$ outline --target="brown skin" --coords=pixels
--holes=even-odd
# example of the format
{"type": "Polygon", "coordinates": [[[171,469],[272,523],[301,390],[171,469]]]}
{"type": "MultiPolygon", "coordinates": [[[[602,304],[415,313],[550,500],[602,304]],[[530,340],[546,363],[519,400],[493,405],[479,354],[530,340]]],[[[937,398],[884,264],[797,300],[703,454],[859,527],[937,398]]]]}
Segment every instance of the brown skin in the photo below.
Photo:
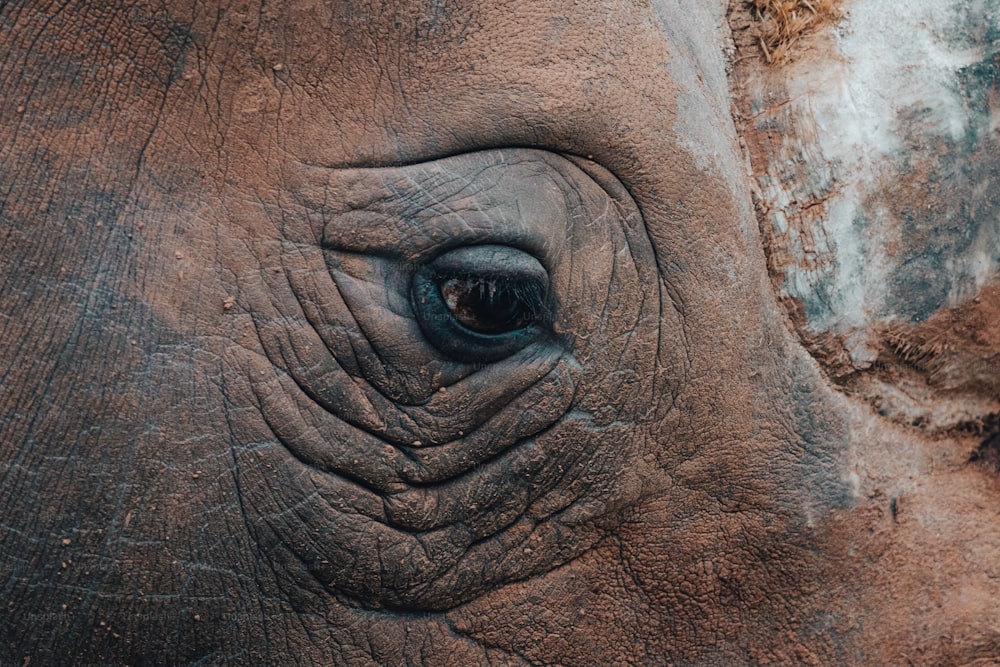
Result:
{"type": "Polygon", "coordinates": [[[680,31],[689,12],[639,3],[413,3],[332,5],[304,0],[281,7],[177,2],[130,9],[3,7],[0,35],[11,48],[1,68],[4,165],[0,337],[9,349],[0,363],[0,494],[3,504],[1,662],[188,662],[379,664],[880,664],[958,664],[998,653],[995,563],[1000,552],[999,489],[987,472],[966,465],[969,443],[895,430],[834,391],[792,335],[771,292],[725,98],[698,77],[705,35],[680,31]],[[412,276],[446,249],[486,243],[516,248],[544,264],[552,290],[544,335],[506,359],[480,363],[452,359],[428,340],[409,295],[412,276]]]}

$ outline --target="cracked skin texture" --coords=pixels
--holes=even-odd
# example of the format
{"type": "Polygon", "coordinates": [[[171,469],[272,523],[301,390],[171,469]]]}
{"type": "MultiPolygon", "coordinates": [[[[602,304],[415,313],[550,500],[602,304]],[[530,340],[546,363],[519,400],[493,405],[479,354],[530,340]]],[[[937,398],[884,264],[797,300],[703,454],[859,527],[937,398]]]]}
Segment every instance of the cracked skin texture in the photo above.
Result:
{"type": "Polygon", "coordinates": [[[108,8],[102,3],[6,3],[0,10],[3,57],[0,336],[8,348],[0,364],[0,496],[3,500],[1,662],[214,663],[428,664],[965,664],[999,655],[996,558],[1000,550],[997,479],[967,462],[976,442],[958,436],[933,439],[884,421],[832,388],[789,330],[769,283],[724,90],[689,72],[721,68],[721,46],[705,14],[679,3],[323,3],[304,0],[283,5],[171,2],[108,8]],[[422,337],[407,290],[412,273],[449,247],[503,244],[536,257],[550,277],[553,315],[546,334],[507,359],[479,366],[449,359],[422,337]]]}

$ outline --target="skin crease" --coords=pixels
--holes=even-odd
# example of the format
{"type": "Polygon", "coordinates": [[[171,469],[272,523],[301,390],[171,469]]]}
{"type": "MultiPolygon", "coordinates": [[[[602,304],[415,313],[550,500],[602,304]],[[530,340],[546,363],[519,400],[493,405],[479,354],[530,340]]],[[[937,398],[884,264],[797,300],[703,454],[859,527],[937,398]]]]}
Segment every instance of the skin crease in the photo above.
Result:
{"type": "Polygon", "coordinates": [[[978,440],[935,437],[889,423],[832,387],[791,332],[769,280],[726,93],[713,84],[723,53],[708,15],[677,2],[325,3],[302,0],[281,6],[174,2],[124,7],[7,5],[0,8],[3,61],[0,336],[9,350],[0,363],[1,663],[79,663],[540,664],[968,664],[1000,655],[995,563],[1000,550],[996,477],[966,463],[978,440]],[[455,239],[522,246],[546,266],[557,302],[551,346],[485,369],[456,366],[418,337],[404,276],[455,239]],[[552,379],[484,427],[521,443],[470,468],[444,442],[486,422],[463,399],[480,391],[476,378],[503,395],[552,379]],[[482,540],[528,516],[533,523],[478,556],[459,528],[482,540]],[[463,490],[433,486],[449,466],[465,473],[463,490]],[[438,542],[413,538],[418,533],[437,520],[453,529],[438,542]],[[412,476],[430,474],[426,506],[413,499],[412,476]],[[410,467],[397,452],[418,431],[410,453],[427,468],[410,467]],[[457,564],[439,577],[435,553],[457,564]],[[474,516],[467,498],[495,501],[474,516]]]}

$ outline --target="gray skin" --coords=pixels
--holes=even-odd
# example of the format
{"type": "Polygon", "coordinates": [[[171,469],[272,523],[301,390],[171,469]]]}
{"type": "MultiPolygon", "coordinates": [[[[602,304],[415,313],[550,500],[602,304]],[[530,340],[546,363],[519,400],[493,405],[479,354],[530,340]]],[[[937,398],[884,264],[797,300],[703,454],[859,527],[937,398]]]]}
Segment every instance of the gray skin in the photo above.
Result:
{"type": "Polygon", "coordinates": [[[689,3],[326,3],[301,0],[280,6],[173,2],[129,7],[0,5],[3,176],[0,180],[0,338],[8,351],[0,360],[0,663],[188,663],[392,665],[890,663],[907,650],[935,665],[996,655],[996,580],[983,574],[1000,541],[996,520],[954,522],[1000,500],[994,479],[966,466],[968,443],[936,445],[879,420],[834,390],[793,334],[772,292],[730,108],[724,65],[724,6],[689,3]],[[955,563],[970,538],[983,550],[945,577],[906,580],[925,569],[912,552],[955,563]],[[984,606],[926,602],[954,582],[976,586],[984,606]],[[875,492],[878,483],[916,477],[906,504],[875,492]],[[922,524],[886,534],[901,508],[920,507],[922,524]],[[957,502],[934,504],[950,488],[963,489],[957,502]]]}

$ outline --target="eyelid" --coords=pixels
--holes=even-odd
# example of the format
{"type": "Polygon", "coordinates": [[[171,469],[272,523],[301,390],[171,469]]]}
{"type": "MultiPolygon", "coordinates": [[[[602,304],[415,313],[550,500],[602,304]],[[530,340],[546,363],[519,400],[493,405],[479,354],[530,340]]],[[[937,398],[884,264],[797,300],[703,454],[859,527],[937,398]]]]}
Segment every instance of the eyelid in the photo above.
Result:
{"type": "Polygon", "coordinates": [[[326,250],[387,258],[408,265],[423,264],[452,249],[491,242],[520,248],[540,259],[549,270],[556,266],[574,220],[586,215],[581,209],[578,193],[588,180],[569,160],[555,153],[533,149],[490,149],[399,167],[381,167],[342,170],[300,165],[288,175],[287,186],[294,203],[302,208],[314,236],[301,242],[317,242],[326,250]]]}

